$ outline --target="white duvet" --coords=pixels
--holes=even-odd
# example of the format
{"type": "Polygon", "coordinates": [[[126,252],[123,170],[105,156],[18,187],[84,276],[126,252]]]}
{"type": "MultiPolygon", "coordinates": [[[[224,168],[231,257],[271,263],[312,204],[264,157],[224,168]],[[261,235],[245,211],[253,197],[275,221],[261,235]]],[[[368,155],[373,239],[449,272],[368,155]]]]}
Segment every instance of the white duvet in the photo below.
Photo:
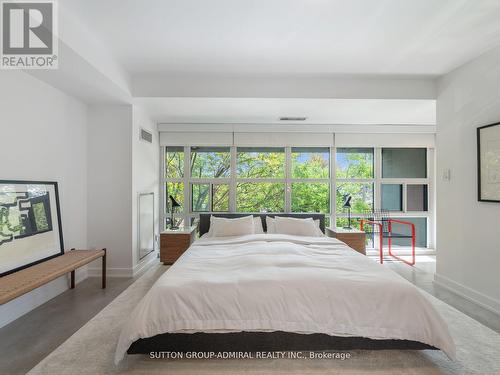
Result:
{"type": "Polygon", "coordinates": [[[431,304],[416,287],[392,271],[349,248],[338,240],[326,237],[302,237],[286,235],[257,234],[231,238],[203,238],[196,241],[157,281],[135,309],[123,327],[116,350],[115,363],[119,362],[134,341],[164,333],[267,331],[282,331],[300,333],[322,333],[338,336],[358,336],[376,339],[401,339],[417,341],[439,348],[454,359],[455,347],[446,324],[431,304]]]}

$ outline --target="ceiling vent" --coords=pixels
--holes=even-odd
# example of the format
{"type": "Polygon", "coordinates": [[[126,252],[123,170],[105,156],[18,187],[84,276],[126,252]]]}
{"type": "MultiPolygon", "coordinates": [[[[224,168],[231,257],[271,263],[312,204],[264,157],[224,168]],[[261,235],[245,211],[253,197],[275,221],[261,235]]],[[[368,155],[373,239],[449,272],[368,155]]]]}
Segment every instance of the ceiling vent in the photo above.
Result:
{"type": "Polygon", "coordinates": [[[280,121],[304,121],[308,118],[306,117],[280,117],[280,121]]]}
{"type": "Polygon", "coordinates": [[[140,131],[140,139],[149,143],[152,143],[152,137],[153,139],[152,133],[149,132],[141,128],[140,131]]]}

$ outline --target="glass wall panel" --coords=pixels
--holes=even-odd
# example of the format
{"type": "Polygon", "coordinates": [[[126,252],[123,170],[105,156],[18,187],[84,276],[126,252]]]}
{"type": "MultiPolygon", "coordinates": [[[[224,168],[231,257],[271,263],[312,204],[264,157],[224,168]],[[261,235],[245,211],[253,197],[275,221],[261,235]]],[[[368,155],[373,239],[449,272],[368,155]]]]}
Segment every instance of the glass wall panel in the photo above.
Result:
{"type": "MultiPolygon", "coordinates": [[[[169,196],[172,195],[175,200],[182,206],[183,206],[184,200],[184,184],[181,182],[167,182],[166,185],[166,212],[170,212],[170,202],[169,196]]],[[[182,212],[182,207],[178,207],[176,211],[177,212],[182,212]]]]}
{"type": "Polygon", "coordinates": [[[329,178],[329,148],[291,148],[292,178],[304,179],[309,178],[320,179],[325,178],[329,178]]]}
{"type": "Polygon", "coordinates": [[[209,211],[209,202],[210,184],[192,184],[191,187],[192,192],[191,196],[192,200],[192,212],[198,212],[209,211]]]}
{"type": "Polygon", "coordinates": [[[428,211],[428,185],[407,185],[407,211],[419,211],[423,212],[428,211]]]}
{"type": "Polygon", "coordinates": [[[427,178],[427,148],[382,148],[382,178],[427,178]]]}
{"type": "MultiPolygon", "coordinates": [[[[427,247],[427,218],[409,218],[405,217],[403,218],[397,218],[400,220],[410,222],[415,224],[416,244],[417,247],[427,247]]],[[[393,223],[392,228],[393,232],[396,233],[411,235],[411,230],[410,226],[401,224],[393,223]]],[[[394,245],[407,246],[411,246],[411,238],[404,239],[400,239],[394,238],[392,242],[394,245]]]]}
{"type": "Polygon", "coordinates": [[[372,148],[337,148],[336,161],[336,179],[369,179],[374,177],[374,152],[372,148]]]}
{"type": "Polygon", "coordinates": [[[212,187],[213,191],[212,192],[212,211],[217,212],[225,212],[229,211],[229,184],[213,184],[212,187]]]}
{"type": "Polygon", "coordinates": [[[166,178],[182,178],[184,175],[184,151],[183,147],[167,147],[165,151],[165,160],[166,178]]]}
{"type": "Polygon", "coordinates": [[[394,211],[403,211],[403,184],[381,184],[381,208],[385,210],[394,211]]]}
{"type": "Polygon", "coordinates": [[[292,212],[313,212],[328,213],[330,210],[330,194],[329,183],[292,183],[291,201],[292,205],[292,212]]]}
{"type": "Polygon", "coordinates": [[[284,212],[285,204],[285,183],[237,183],[236,194],[236,208],[237,212],[251,212],[255,213],[260,212],[284,212]]]}
{"type": "Polygon", "coordinates": [[[230,147],[191,147],[191,178],[226,178],[230,176],[230,147]]]}
{"type": "Polygon", "coordinates": [[[343,208],[344,198],[348,193],[352,196],[351,203],[351,213],[362,213],[373,209],[373,190],[374,184],[372,183],[337,182],[336,203],[337,214],[347,213],[347,210],[343,208]]]}
{"type": "Polygon", "coordinates": [[[284,178],[285,174],[285,155],[284,148],[267,148],[245,147],[237,147],[237,177],[242,178],[284,178]]]}

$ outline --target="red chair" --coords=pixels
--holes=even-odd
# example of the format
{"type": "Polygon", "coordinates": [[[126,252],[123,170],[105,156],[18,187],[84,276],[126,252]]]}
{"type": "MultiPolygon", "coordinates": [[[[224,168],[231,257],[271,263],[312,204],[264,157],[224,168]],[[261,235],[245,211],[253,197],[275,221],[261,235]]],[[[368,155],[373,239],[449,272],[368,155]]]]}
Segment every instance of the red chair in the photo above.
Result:
{"type": "Polygon", "coordinates": [[[384,238],[388,238],[388,252],[390,256],[409,265],[413,266],[416,263],[415,254],[416,236],[414,223],[397,219],[391,219],[387,210],[372,210],[364,213],[366,218],[360,220],[360,229],[364,231],[368,234],[379,235],[380,248],[379,251],[380,263],[383,264],[383,242],[384,238]],[[393,254],[392,251],[392,238],[406,238],[411,239],[412,254],[410,262],[393,254]],[[402,225],[406,225],[410,227],[411,234],[397,233],[393,231],[393,223],[402,225]],[[366,231],[365,229],[365,224],[371,225],[366,231]]]}

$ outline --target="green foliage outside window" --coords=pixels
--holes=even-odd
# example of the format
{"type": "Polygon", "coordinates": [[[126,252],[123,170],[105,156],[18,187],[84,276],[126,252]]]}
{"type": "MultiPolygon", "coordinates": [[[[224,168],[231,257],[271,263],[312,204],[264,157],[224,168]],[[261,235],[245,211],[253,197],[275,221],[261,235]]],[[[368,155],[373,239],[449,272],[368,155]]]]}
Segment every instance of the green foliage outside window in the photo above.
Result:
{"type": "Polygon", "coordinates": [[[285,206],[285,185],[282,183],[238,183],[236,190],[236,210],[239,212],[284,212],[285,206]]]}
{"type": "Polygon", "coordinates": [[[230,149],[226,147],[192,147],[190,157],[191,177],[196,178],[226,178],[230,176],[230,149]]]}
{"type": "Polygon", "coordinates": [[[238,148],[237,153],[237,178],[284,178],[285,174],[285,154],[284,149],[280,148],[238,148]]]}
{"type": "Polygon", "coordinates": [[[165,157],[166,177],[169,178],[182,178],[184,175],[184,156],[183,147],[166,147],[165,157]]]}

